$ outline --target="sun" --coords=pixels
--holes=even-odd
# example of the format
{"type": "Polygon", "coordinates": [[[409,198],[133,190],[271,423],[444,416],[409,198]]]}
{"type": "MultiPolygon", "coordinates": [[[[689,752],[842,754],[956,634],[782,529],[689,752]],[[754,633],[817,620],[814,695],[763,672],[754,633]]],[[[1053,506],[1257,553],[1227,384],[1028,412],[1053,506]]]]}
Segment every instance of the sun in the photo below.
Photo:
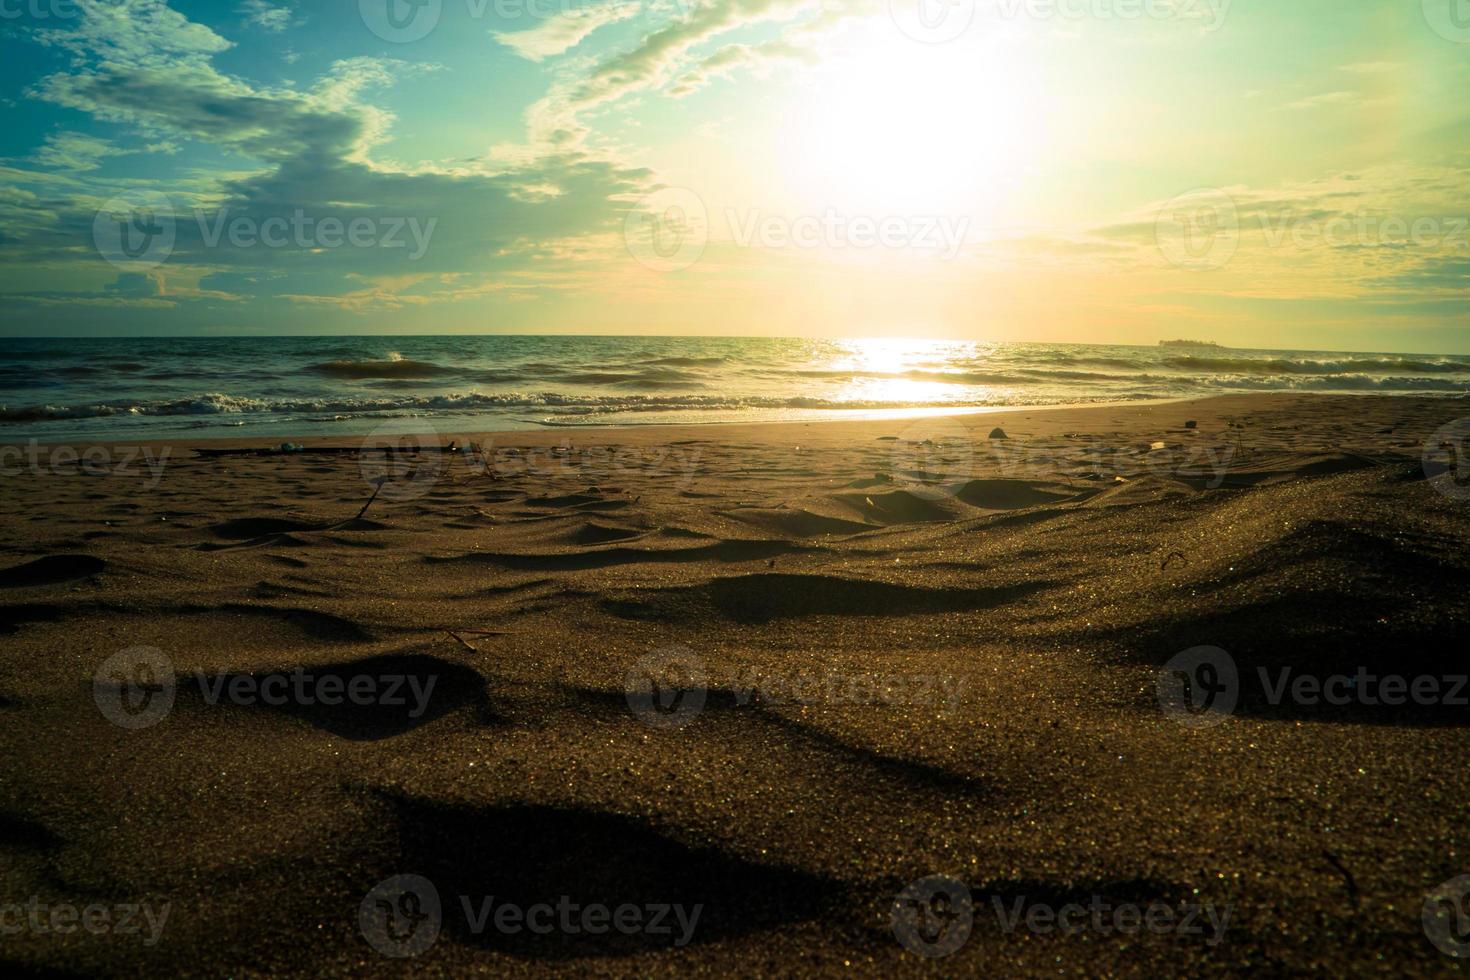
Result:
{"type": "Polygon", "coordinates": [[[1024,183],[1046,141],[1048,106],[1040,66],[1027,61],[1023,45],[998,39],[946,45],[922,45],[876,22],[851,48],[830,57],[803,77],[803,93],[789,107],[781,165],[796,190],[805,198],[852,213],[870,215],[967,215],[982,222],[1001,214],[1007,196],[1024,183]]]}

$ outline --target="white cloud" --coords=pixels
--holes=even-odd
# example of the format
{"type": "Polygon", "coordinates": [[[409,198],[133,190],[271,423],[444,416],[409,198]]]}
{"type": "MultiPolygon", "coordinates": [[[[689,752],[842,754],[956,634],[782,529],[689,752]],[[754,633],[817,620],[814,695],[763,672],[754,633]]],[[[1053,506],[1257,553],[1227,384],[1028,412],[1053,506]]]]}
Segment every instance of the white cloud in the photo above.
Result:
{"type": "MultiPolygon", "coordinates": [[[[801,49],[851,20],[882,12],[880,0],[852,0],[837,7],[828,0],[709,0],[647,34],[637,45],[600,62],[588,76],[556,83],[549,93],[526,111],[531,147],[561,149],[579,144],[588,132],[578,116],[600,106],[672,84],[671,95],[686,94],[706,82],[711,76],[761,62],[805,56],[801,49]],[[782,38],[757,45],[729,42],[708,53],[701,48],[740,30],[774,22],[781,24],[782,38]]],[[[515,152],[510,148],[498,148],[501,153],[515,152]]]]}
{"type": "Polygon", "coordinates": [[[560,12],[552,15],[533,28],[515,32],[491,32],[494,39],[523,57],[537,62],[562,54],[578,45],[601,27],[629,18],[638,12],[639,4],[634,3],[614,3],[599,7],[590,7],[560,12]]]}
{"type": "Polygon", "coordinates": [[[291,24],[293,13],[290,7],[277,5],[265,0],[243,0],[240,6],[246,23],[269,33],[280,33],[286,30],[291,24]]]}
{"type": "Polygon", "coordinates": [[[109,140],[75,132],[65,132],[48,135],[42,148],[36,152],[34,159],[37,165],[53,171],[76,173],[91,171],[99,168],[102,158],[121,155],[129,152],[118,147],[109,140]]]}
{"type": "Polygon", "coordinates": [[[1301,111],[1314,109],[1326,106],[1353,106],[1365,104],[1363,97],[1360,93],[1351,91],[1333,91],[1312,96],[1291,102],[1277,108],[1287,111],[1301,111]]]}

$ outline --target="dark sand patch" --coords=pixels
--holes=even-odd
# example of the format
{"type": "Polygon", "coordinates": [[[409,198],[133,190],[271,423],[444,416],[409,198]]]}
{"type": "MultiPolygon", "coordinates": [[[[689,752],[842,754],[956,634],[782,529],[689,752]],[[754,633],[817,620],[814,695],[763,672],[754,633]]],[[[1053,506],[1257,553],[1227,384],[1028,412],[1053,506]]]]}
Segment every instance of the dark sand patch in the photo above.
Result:
{"type": "Polygon", "coordinates": [[[876,617],[938,614],[986,610],[1051,587],[1053,583],[1039,582],[978,589],[938,588],[816,574],[760,573],[716,579],[704,584],[609,596],[602,604],[607,611],[622,618],[695,622],[710,609],[737,623],[760,624],[776,619],[812,616],[859,616],[876,617]]]}
{"type": "MultiPolygon", "coordinates": [[[[399,796],[390,800],[396,818],[403,866],[418,869],[448,895],[487,896],[525,908],[565,896],[579,905],[702,905],[693,944],[717,943],[758,931],[779,928],[818,917],[842,899],[839,883],[794,869],[758,864],[716,848],[686,844],[663,830],[625,815],[582,808],[535,805],[479,806],[399,796]]],[[[456,914],[445,917],[457,940],[539,960],[563,960],[589,956],[624,956],[647,950],[672,948],[681,931],[673,919],[669,934],[627,934],[611,929],[604,933],[503,934],[492,929],[476,934],[468,929],[465,915],[456,914]]]]}
{"type": "Polygon", "coordinates": [[[377,741],[402,735],[463,708],[471,708],[478,724],[495,724],[483,678],[472,669],[431,656],[418,654],[380,656],[325,665],[238,674],[216,674],[202,678],[186,675],[178,677],[179,696],[192,702],[198,711],[214,708],[275,712],[296,718],[338,737],[354,741],[377,741]],[[230,698],[230,685],[243,677],[242,690],[253,692],[250,704],[230,698]],[[299,669],[299,675],[309,679],[310,698],[299,698],[292,693],[299,669]]]}
{"type": "Polygon", "coordinates": [[[94,556],[82,554],[50,555],[19,565],[0,570],[0,588],[15,588],[54,585],[83,578],[101,573],[107,566],[105,561],[94,556]]]}

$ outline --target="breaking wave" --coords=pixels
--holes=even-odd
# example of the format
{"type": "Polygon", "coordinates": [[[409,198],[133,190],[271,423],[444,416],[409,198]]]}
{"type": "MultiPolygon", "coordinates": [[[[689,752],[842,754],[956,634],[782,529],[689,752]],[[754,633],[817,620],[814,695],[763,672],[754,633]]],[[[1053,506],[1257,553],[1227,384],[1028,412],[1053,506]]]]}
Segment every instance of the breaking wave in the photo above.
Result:
{"type": "MultiPolygon", "coordinates": [[[[601,395],[514,392],[501,394],[472,393],[335,400],[259,399],[210,394],[185,399],[66,405],[40,405],[21,408],[0,407],[0,422],[14,422],[107,417],[127,415],[143,417],[264,413],[308,415],[464,414],[479,410],[554,409],[560,414],[601,414],[631,412],[726,411],[788,409],[819,410],[872,410],[931,407],[934,403],[927,400],[877,399],[829,399],[807,396],[782,397],[764,396],[733,397],[717,395],[601,395]]],[[[1019,402],[1012,398],[992,397],[945,402],[948,407],[978,407],[1011,404],[1045,404],[1045,401],[1019,402]]],[[[1097,397],[1085,400],[1117,400],[1097,397]]]]}

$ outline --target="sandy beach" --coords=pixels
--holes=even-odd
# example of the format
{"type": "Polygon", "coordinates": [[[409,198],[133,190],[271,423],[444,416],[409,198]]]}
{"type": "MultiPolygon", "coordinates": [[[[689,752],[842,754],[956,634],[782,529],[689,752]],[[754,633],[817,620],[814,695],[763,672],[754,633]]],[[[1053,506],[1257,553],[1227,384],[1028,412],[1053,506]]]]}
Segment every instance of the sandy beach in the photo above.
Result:
{"type": "Polygon", "coordinates": [[[1430,894],[1470,870],[1466,639],[1470,631],[1470,494],[1435,434],[1470,413],[1461,399],[1270,394],[1176,402],[849,422],[433,434],[430,452],[324,454],[361,437],[303,439],[293,452],[201,456],[194,449],[275,448],[280,441],[8,447],[0,503],[0,748],[0,957],[9,972],[52,975],[728,974],[1211,975],[1253,970],[1361,975],[1454,975],[1463,938],[1430,894]]]}

